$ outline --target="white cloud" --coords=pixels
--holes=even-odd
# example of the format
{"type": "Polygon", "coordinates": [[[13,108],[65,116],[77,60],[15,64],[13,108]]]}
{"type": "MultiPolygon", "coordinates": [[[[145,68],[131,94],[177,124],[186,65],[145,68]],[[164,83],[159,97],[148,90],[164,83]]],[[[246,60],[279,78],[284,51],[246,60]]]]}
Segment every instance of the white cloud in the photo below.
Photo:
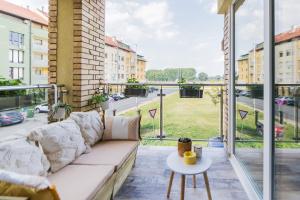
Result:
{"type": "Polygon", "coordinates": [[[35,9],[37,8],[41,9],[43,6],[46,11],[48,8],[48,0],[6,0],[9,2],[25,7],[29,6],[31,9],[35,9]]]}
{"type": "Polygon", "coordinates": [[[217,13],[217,0],[199,0],[200,5],[206,10],[208,10],[210,13],[215,14],[217,13]]]}
{"type": "Polygon", "coordinates": [[[111,0],[107,1],[106,20],[106,29],[108,34],[113,34],[119,37],[136,43],[143,38],[154,39],[158,40],[174,38],[178,33],[176,27],[173,22],[173,14],[170,10],[169,6],[166,0],[154,1],[146,3],[141,3],[137,1],[121,1],[111,0]]]}

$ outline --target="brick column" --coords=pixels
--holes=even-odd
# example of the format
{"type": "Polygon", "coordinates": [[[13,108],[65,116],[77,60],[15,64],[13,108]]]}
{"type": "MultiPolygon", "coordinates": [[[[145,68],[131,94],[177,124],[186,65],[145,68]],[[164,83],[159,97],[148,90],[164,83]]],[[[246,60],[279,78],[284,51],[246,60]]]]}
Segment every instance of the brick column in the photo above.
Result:
{"type": "Polygon", "coordinates": [[[94,109],[96,105],[89,105],[89,100],[95,92],[101,82],[104,78],[104,36],[105,0],[49,0],[49,83],[64,84],[68,91],[67,102],[72,105],[74,111],[85,111],[94,109]]]}
{"type": "Polygon", "coordinates": [[[229,121],[229,114],[228,116],[229,109],[228,104],[229,106],[229,93],[228,88],[229,90],[230,76],[230,15],[229,11],[225,13],[224,18],[224,34],[223,43],[224,61],[224,82],[226,86],[225,87],[225,93],[223,101],[224,103],[224,110],[223,119],[224,123],[223,127],[224,135],[227,139],[228,135],[229,121]]]}

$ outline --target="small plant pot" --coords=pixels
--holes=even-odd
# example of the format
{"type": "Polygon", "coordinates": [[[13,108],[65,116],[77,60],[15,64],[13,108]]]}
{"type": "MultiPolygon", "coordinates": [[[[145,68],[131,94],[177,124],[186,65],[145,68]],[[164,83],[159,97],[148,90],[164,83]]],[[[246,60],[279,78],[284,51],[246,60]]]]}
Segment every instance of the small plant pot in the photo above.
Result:
{"type": "Polygon", "coordinates": [[[104,101],[106,102],[102,102],[101,101],[100,106],[102,109],[103,110],[108,110],[109,108],[109,101],[104,101]]]}
{"type": "Polygon", "coordinates": [[[180,88],[180,98],[203,98],[203,89],[199,89],[187,88],[180,88]]]}
{"type": "Polygon", "coordinates": [[[65,108],[61,107],[62,108],[58,108],[56,112],[54,113],[53,118],[59,120],[60,119],[64,119],[66,115],[66,113],[65,108]]]}
{"type": "Polygon", "coordinates": [[[187,151],[191,151],[192,149],[192,140],[191,142],[190,138],[188,142],[181,142],[179,138],[178,143],[178,152],[179,156],[183,157],[184,153],[187,151]]]}
{"type": "Polygon", "coordinates": [[[136,88],[126,88],[125,91],[125,96],[130,97],[147,97],[148,95],[148,89],[136,88]]]}

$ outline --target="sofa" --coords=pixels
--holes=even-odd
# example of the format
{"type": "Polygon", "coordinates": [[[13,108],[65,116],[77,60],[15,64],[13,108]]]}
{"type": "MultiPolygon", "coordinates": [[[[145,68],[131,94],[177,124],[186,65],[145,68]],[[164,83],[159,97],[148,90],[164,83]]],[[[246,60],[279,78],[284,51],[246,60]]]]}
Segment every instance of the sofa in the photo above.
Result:
{"type": "MultiPolygon", "coordinates": [[[[54,186],[58,195],[58,199],[65,200],[112,200],[117,193],[126,179],[135,163],[139,142],[140,116],[130,119],[122,117],[113,117],[110,119],[105,119],[105,126],[99,122],[100,118],[98,119],[94,111],[89,113],[76,113],[71,120],[64,122],[58,122],[47,126],[49,127],[41,130],[38,137],[36,132],[30,134],[30,136],[25,140],[29,140],[31,145],[36,145],[42,152],[50,167],[46,164],[47,173],[44,177],[49,181],[50,185],[54,186]],[[69,128],[68,133],[72,132],[70,138],[66,140],[67,136],[63,136],[62,149],[61,153],[51,142],[53,135],[61,133],[66,123],[70,128],[70,125],[76,128],[76,131],[69,128]],[[80,148],[68,144],[68,141],[73,142],[77,139],[81,139],[73,136],[73,132],[79,131],[82,136],[81,146],[83,140],[86,147],[80,148]],[[95,134],[91,137],[84,134],[88,129],[95,134]],[[55,150],[55,157],[49,150],[50,147],[55,150]],[[73,160],[68,159],[68,154],[74,156],[73,160]],[[49,133],[49,138],[45,137],[46,129],[49,133]],[[90,121],[83,117],[81,116],[89,116],[90,121]],[[52,160],[60,157],[61,161],[52,160]],[[41,140],[41,135],[46,138],[41,140]],[[92,144],[86,144],[88,140],[92,144]],[[98,121],[93,121],[96,117],[98,121]],[[50,142],[49,148],[46,146],[50,142]],[[105,128],[106,130],[98,131],[105,128]],[[102,135],[98,133],[102,131],[102,135]],[[109,130],[109,133],[104,133],[109,130]],[[82,152],[78,153],[79,149],[82,152]]],[[[21,195],[23,193],[18,193],[14,197],[13,193],[1,194],[1,183],[0,185],[0,199],[33,199],[47,200],[40,197],[21,195]]],[[[8,180],[1,180],[3,176],[0,172],[0,183],[8,180]]],[[[27,166],[22,166],[14,170],[18,173],[22,167],[27,166]]],[[[29,176],[37,177],[33,171],[29,176]]],[[[9,171],[12,167],[8,165],[8,169],[2,168],[9,171]]],[[[33,162],[29,160],[23,165],[33,162]]],[[[23,171],[18,176],[23,176],[23,171]]],[[[56,136],[53,142],[57,142],[56,136]]],[[[22,184],[17,181],[17,185],[22,184]]],[[[53,200],[52,196],[49,200],[53,200]]]]}

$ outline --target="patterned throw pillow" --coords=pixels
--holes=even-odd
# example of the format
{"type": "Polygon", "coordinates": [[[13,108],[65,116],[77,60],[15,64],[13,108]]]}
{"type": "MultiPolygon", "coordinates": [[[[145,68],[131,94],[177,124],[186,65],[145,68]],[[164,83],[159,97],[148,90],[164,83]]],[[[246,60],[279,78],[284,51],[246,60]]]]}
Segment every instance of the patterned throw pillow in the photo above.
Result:
{"type": "Polygon", "coordinates": [[[0,142],[0,169],[8,170],[14,172],[24,174],[40,176],[46,176],[48,171],[50,167],[50,164],[46,157],[39,148],[34,145],[29,143],[25,138],[19,138],[21,139],[16,139],[4,141],[0,142]]]}
{"type": "Polygon", "coordinates": [[[23,175],[16,173],[3,170],[0,170],[0,195],[4,196],[13,197],[27,197],[32,200],[39,200],[43,199],[52,200],[58,200],[60,199],[58,194],[54,186],[51,186],[49,182],[46,177],[35,176],[27,175],[23,175]]]}
{"type": "Polygon", "coordinates": [[[95,111],[91,111],[89,112],[75,112],[71,113],[70,118],[74,120],[77,123],[80,128],[82,136],[84,139],[86,144],[90,146],[94,145],[97,142],[102,139],[104,128],[99,113],[95,111]]]}
{"type": "Polygon", "coordinates": [[[29,140],[38,141],[41,145],[43,150],[47,157],[50,162],[52,172],[55,172],[67,165],[73,161],[82,154],[86,151],[86,147],[84,143],[84,139],[82,138],[79,126],[72,119],[68,119],[63,121],[47,125],[37,129],[31,132],[29,136],[29,140]]]}
{"type": "Polygon", "coordinates": [[[103,140],[134,140],[136,141],[140,139],[140,121],[141,117],[139,116],[133,117],[115,116],[113,117],[107,117],[105,120],[105,129],[103,137],[103,140]]]}

